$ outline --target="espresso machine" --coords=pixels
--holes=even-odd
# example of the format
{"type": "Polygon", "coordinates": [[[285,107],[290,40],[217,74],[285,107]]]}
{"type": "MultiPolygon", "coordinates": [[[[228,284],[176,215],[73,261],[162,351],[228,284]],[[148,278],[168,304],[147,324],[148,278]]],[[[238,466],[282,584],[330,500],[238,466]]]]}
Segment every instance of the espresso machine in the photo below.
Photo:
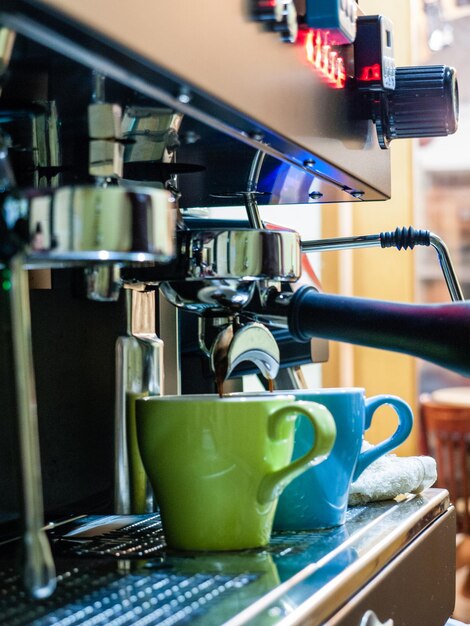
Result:
{"type": "Polygon", "coordinates": [[[171,1],[122,3],[61,0],[3,0],[0,10],[0,316],[2,321],[0,475],[1,616],[5,625],[42,624],[361,624],[443,624],[452,611],[455,515],[445,490],[431,490],[406,500],[355,509],[344,529],[274,535],[268,550],[221,555],[179,555],[166,550],[157,505],[143,475],[136,448],[134,400],[141,396],[238,390],[243,374],[255,372],[268,388],[275,379],[292,381],[294,368],[303,363],[326,361],[328,339],[405,352],[469,375],[470,308],[464,301],[424,307],[324,294],[312,287],[297,287],[305,251],[351,247],[434,245],[454,301],[464,300],[444,246],[434,234],[410,229],[355,238],[303,242],[294,230],[271,228],[261,220],[259,207],[274,204],[310,204],[386,200],[390,195],[390,144],[395,138],[445,136],[457,130],[458,92],[455,70],[445,66],[395,67],[392,24],[384,15],[364,15],[356,1],[264,0],[192,3],[171,1]],[[242,205],[247,217],[240,221],[208,218],[203,209],[242,205]],[[433,581],[418,574],[427,568],[439,573],[433,581]]]}

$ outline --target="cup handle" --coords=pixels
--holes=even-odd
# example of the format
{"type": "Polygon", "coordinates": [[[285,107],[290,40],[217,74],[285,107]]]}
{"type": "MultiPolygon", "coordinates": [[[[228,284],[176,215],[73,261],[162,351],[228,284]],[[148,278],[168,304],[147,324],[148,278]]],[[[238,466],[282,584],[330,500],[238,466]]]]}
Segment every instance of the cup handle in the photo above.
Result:
{"type": "Polygon", "coordinates": [[[331,413],[322,405],[316,403],[304,401],[298,401],[293,405],[285,406],[271,414],[269,420],[269,437],[274,440],[285,439],[288,435],[285,426],[296,420],[299,415],[303,415],[309,419],[313,427],[314,439],[311,449],[303,456],[281,469],[264,476],[258,490],[258,500],[260,504],[265,504],[278,498],[286,486],[295,478],[304,472],[310,467],[319,463],[327,457],[333,447],[336,436],[336,425],[331,413]]]}
{"type": "Polygon", "coordinates": [[[365,451],[360,453],[352,479],[353,483],[369,465],[383,455],[397,447],[406,440],[412,430],[413,422],[413,414],[408,404],[400,398],[396,396],[384,395],[379,395],[365,399],[365,431],[370,428],[373,416],[378,408],[383,405],[390,405],[395,411],[398,417],[398,425],[396,430],[390,437],[365,451]]]}

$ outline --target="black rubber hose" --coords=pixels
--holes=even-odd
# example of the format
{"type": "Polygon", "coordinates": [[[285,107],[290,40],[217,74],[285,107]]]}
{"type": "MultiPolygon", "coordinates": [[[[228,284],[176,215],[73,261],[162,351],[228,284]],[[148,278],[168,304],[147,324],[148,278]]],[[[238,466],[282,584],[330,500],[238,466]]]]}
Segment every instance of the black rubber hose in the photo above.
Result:
{"type": "Polygon", "coordinates": [[[458,302],[446,304],[431,305],[403,304],[378,300],[323,294],[310,287],[302,287],[293,295],[288,312],[289,330],[293,337],[300,341],[306,341],[314,337],[318,337],[370,347],[395,351],[421,358],[466,376],[470,376],[470,302],[458,302]]]}

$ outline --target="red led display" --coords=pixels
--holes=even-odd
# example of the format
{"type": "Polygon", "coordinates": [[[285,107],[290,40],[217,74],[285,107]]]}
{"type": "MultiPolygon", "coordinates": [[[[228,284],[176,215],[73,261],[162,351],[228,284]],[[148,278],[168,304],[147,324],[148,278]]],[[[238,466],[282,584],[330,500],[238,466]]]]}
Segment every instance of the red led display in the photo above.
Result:
{"type": "Polygon", "coordinates": [[[333,87],[339,89],[344,87],[346,79],[346,74],[344,60],[328,43],[328,32],[317,30],[318,31],[310,30],[307,35],[305,45],[307,62],[311,63],[321,78],[333,87]]]}
{"type": "Polygon", "coordinates": [[[381,65],[377,63],[373,65],[363,67],[360,73],[359,80],[364,81],[381,81],[381,65]]]}

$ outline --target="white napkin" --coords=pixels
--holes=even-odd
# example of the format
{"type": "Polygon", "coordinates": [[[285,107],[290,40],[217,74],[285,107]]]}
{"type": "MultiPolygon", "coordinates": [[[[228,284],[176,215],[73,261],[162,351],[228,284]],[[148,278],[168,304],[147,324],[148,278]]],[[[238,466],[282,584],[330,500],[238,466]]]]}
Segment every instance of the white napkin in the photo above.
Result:
{"type": "MultiPolygon", "coordinates": [[[[349,506],[364,504],[369,502],[392,499],[402,494],[409,493],[418,493],[433,485],[437,478],[436,462],[433,458],[425,456],[411,457],[398,457],[393,454],[386,454],[378,459],[365,469],[356,481],[351,485],[348,502],[349,506]]],[[[370,448],[371,444],[364,442],[362,449],[370,448]]]]}

